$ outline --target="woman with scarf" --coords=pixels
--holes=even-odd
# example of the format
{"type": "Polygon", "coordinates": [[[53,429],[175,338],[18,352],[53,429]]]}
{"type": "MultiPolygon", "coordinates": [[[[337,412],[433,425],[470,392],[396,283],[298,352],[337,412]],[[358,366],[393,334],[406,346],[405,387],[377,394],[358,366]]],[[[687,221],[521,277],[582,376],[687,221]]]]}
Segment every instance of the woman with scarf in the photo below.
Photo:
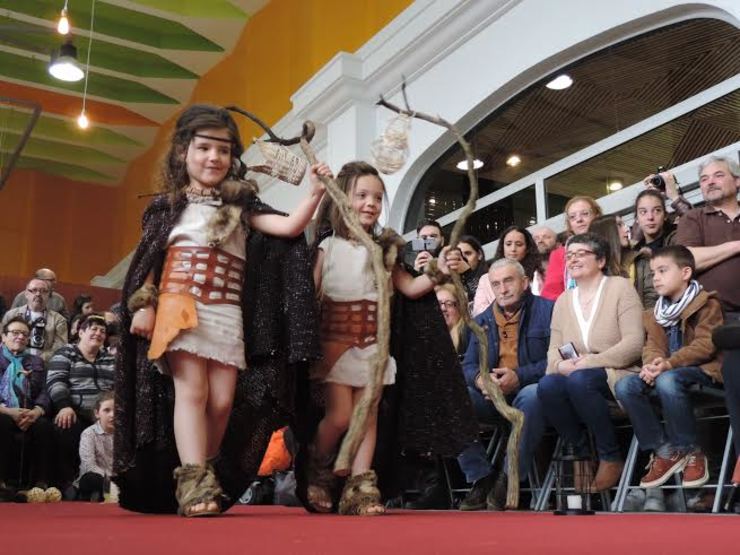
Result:
{"type": "Polygon", "coordinates": [[[54,435],[52,423],[45,417],[51,409],[45,386],[46,375],[42,359],[26,351],[31,329],[22,316],[16,316],[4,324],[2,331],[2,346],[0,356],[0,490],[8,490],[7,486],[12,477],[10,473],[15,461],[21,461],[22,467],[16,475],[22,477],[28,466],[34,470],[29,482],[35,486],[25,495],[29,501],[59,501],[62,493],[56,488],[51,486],[54,456],[54,435]]]}

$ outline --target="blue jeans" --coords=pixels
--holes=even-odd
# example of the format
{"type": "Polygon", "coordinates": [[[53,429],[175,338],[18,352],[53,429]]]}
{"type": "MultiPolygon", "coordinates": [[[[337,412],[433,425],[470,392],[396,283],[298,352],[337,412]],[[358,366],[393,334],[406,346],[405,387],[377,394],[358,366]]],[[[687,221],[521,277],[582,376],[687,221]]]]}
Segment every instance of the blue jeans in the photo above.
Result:
{"type": "Polygon", "coordinates": [[[626,410],[631,421],[641,449],[656,451],[659,457],[668,458],[675,453],[683,455],[697,449],[697,439],[696,424],[689,389],[693,384],[712,385],[712,379],[698,367],[680,367],[663,372],[656,378],[654,387],[647,384],[637,375],[631,375],[620,380],[616,386],[616,396],[626,410]],[[660,418],[650,403],[655,397],[659,400],[666,427],[661,426],[660,418]]]}
{"type": "Polygon", "coordinates": [[[589,456],[587,436],[584,432],[584,425],[590,430],[594,437],[599,460],[610,461],[622,460],[613,424],[610,417],[608,403],[613,397],[607,383],[606,371],[602,368],[589,368],[575,371],[567,376],[559,374],[549,374],[540,379],[537,393],[544,410],[545,418],[553,425],[564,440],[573,445],[578,456],[589,456]]]}
{"type": "MultiPolygon", "coordinates": [[[[537,397],[537,384],[529,384],[516,393],[513,398],[508,398],[511,405],[524,413],[524,423],[519,445],[519,472],[520,480],[524,480],[528,476],[535,451],[545,431],[546,424],[541,405],[537,397]]],[[[466,448],[458,457],[458,462],[468,482],[473,482],[488,475],[493,470],[487,458],[485,449],[479,441],[475,441],[466,448]]],[[[487,424],[503,424],[504,420],[495,408],[491,401],[487,400],[477,388],[468,387],[468,391],[471,398],[478,421],[487,424]]]]}

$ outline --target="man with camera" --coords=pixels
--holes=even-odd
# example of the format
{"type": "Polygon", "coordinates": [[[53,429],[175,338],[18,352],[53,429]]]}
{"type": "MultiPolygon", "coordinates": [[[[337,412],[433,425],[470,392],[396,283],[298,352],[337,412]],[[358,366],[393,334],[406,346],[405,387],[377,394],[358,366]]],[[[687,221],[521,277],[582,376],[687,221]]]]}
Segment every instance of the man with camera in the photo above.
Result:
{"type": "Polygon", "coordinates": [[[411,240],[411,250],[415,255],[413,266],[414,270],[418,273],[423,272],[425,265],[432,259],[437,257],[444,245],[445,241],[441,225],[435,220],[423,220],[417,227],[417,239],[411,240]]]}
{"type": "MultiPolygon", "coordinates": [[[[66,302],[63,296],[54,290],[57,280],[56,274],[51,269],[45,268],[40,268],[34,274],[34,278],[42,280],[48,284],[50,293],[47,305],[48,309],[52,310],[61,314],[65,319],[69,316],[67,311],[66,302]]],[[[25,291],[21,291],[15,298],[11,308],[17,308],[26,304],[26,300],[25,291]]]]}
{"type": "Polygon", "coordinates": [[[28,352],[42,358],[46,364],[54,352],[67,343],[68,335],[68,328],[66,319],[59,312],[49,309],[48,305],[51,291],[49,285],[45,280],[34,278],[28,284],[24,293],[27,303],[19,307],[10,309],[3,317],[2,326],[15,316],[22,316],[31,328],[29,339],[28,352]]]}

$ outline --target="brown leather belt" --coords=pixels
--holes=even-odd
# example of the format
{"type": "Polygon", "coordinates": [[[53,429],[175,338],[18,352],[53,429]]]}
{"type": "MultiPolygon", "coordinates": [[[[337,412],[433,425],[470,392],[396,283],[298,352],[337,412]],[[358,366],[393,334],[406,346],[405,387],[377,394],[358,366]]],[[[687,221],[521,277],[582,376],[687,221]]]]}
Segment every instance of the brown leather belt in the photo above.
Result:
{"type": "Polygon", "coordinates": [[[227,304],[240,305],[245,264],[244,260],[217,248],[203,247],[186,247],[172,246],[168,249],[161,280],[159,293],[167,293],[186,294],[205,304],[227,304]]]}
{"type": "Polygon", "coordinates": [[[342,302],[324,298],[322,302],[321,331],[321,337],[322,341],[342,343],[363,348],[377,342],[377,302],[364,300],[342,302]]]}

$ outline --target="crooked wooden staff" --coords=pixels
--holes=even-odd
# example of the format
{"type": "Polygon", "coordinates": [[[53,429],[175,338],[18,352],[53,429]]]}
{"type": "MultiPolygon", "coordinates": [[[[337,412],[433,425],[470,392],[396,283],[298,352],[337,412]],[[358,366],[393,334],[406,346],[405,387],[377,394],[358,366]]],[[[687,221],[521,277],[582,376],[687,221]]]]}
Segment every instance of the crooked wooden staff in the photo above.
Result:
{"type": "MultiPolygon", "coordinates": [[[[377,337],[378,350],[370,382],[364,390],[363,395],[354,409],[349,428],[343,440],[334,467],[334,474],[344,477],[350,473],[352,462],[368,428],[368,417],[376,411],[382,390],[383,378],[389,355],[390,333],[390,272],[385,268],[383,250],[363,228],[346,195],[331,177],[319,176],[333,202],[337,205],[344,222],[355,239],[366,248],[370,254],[371,264],[378,292],[377,320],[378,324],[377,337]]],[[[278,143],[285,146],[299,144],[305,156],[312,165],[318,163],[315,152],[309,144],[314,135],[315,125],[309,121],[304,122],[301,136],[290,139],[284,139],[276,135],[267,124],[251,113],[234,106],[229,106],[225,108],[237,112],[249,118],[268,133],[268,141],[278,143]]],[[[395,258],[394,254],[390,253],[389,257],[395,258]]]]}
{"type": "MultiPolygon", "coordinates": [[[[506,508],[517,508],[519,497],[518,447],[525,416],[521,411],[510,406],[506,400],[498,384],[491,379],[489,371],[488,356],[488,342],[485,330],[474,321],[467,310],[460,311],[466,325],[472,330],[479,340],[479,374],[487,396],[493,403],[498,412],[511,424],[511,431],[507,444],[507,472],[508,478],[506,508]]],[[[411,110],[406,94],[406,84],[404,80],[401,90],[406,108],[401,108],[385,100],[382,96],[377,104],[397,113],[425,121],[443,127],[452,133],[463,150],[467,161],[467,170],[470,186],[470,193],[467,201],[453,228],[450,239],[450,247],[455,249],[469,217],[475,208],[479,192],[477,176],[474,170],[474,156],[469,144],[453,123],[439,117],[411,110]]],[[[458,305],[462,307],[467,306],[468,300],[459,274],[451,272],[452,280],[454,284],[458,305]]]]}
{"type": "MultiPolygon", "coordinates": [[[[361,225],[346,195],[331,177],[319,176],[333,202],[337,205],[344,222],[357,241],[367,248],[378,292],[378,323],[377,338],[378,349],[371,379],[353,413],[349,428],[344,438],[335,463],[334,473],[341,476],[349,475],[352,462],[368,427],[368,417],[376,411],[382,391],[383,378],[389,355],[390,333],[390,274],[385,266],[382,248],[370,236],[361,225]]],[[[488,363],[488,341],[484,330],[471,319],[468,311],[461,311],[464,321],[479,338],[479,373],[486,393],[496,408],[511,424],[512,430],[507,444],[508,468],[507,508],[517,508],[519,499],[518,446],[524,419],[523,413],[508,404],[500,388],[490,377],[488,363]]],[[[406,85],[404,80],[402,87],[406,110],[392,104],[381,97],[378,104],[398,113],[444,127],[453,133],[466,155],[470,185],[470,196],[452,231],[450,245],[456,247],[467,220],[474,209],[478,196],[478,182],[473,166],[474,157],[469,144],[455,126],[442,118],[411,110],[406,95],[406,85]]],[[[298,143],[311,164],[318,163],[314,150],[309,144],[315,131],[315,125],[311,121],[304,122],[301,136],[290,139],[280,138],[263,122],[251,113],[230,105],[227,109],[240,113],[251,119],[267,133],[270,141],[286,146],[298,143]]],[[[459,306],[467,306],[467,298],[459,275],[452,271],[452,277],[459,306]]],[[[395,259],[393,253],[388,258],[395,259]]]]}

